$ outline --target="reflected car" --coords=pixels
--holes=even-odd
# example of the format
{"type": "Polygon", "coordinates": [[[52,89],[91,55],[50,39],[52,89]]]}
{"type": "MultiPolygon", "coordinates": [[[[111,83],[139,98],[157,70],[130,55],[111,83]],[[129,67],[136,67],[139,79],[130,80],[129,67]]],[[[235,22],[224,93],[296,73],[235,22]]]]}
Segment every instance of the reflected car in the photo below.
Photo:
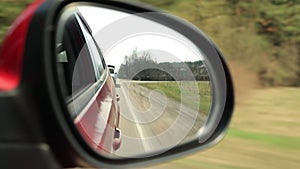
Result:
{"type": "Polygon", "coordinates": [[[116,94],[114,81],[110,74],[109,69],[106,65],[100,49],[93,37],[91,29],[78,10],[65,21],[65,30],[58,36],[57,53],[57,64],[61,86],[63,86],[63,91],[67,105],[73,121],[78,130],[88,144],[96,150],[102,153],[111,153],[119,148],[121,143],[121,131],[119,127],[120,109],[118,103],[118,95],[116,94]]]}

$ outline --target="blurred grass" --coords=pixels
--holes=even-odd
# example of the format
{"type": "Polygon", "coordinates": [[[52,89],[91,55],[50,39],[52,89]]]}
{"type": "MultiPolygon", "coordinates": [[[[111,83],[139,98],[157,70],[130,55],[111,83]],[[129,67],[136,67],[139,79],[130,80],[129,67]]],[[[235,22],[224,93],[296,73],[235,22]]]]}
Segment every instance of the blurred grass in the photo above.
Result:
{"type": "Polygon", "coordinates": [[[0,45],[5,35],[9,29],[11,25],[16,18],[25,8],[25,7],[29,5],[33,0],[0,0],[0,45]]]}
{"type": "Polygon", "coordinates": [[[166,168],[177,169],[181,168],[202,169],[219,169],[224,168],[233,169],[237,168],[244,169],[255,169],[259,168],[270,169],[280,169],[284,168],[293,169],[298,169],[300,165],[300,116],[299,110],[300,88],[263,88],[259,89],[252,89],[249,94],[237,102],[235,112],[229,129],[224,139],[216,146],[204,151],[176,160],[150,167],[155,169],[166,168]]]}
{"type": "Polygon", "coordinates": [[[244,139],[251,140],[265,144],[265,145],[273,148],[294,149],[300,149],[300,141],[300,137],[296,137],[277,135],[269,134],[253,133],[255,132],[244,131],[237,129],[231,128],[227,134],[230,137],[234,137],[244,139]]]}

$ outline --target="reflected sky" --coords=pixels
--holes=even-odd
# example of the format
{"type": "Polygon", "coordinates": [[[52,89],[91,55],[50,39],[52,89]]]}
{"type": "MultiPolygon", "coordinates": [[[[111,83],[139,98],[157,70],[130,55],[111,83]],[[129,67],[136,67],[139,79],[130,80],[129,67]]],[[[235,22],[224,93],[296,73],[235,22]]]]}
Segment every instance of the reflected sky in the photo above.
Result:
{"type": "Polygon", "coordinates": [[[124,60],[125,56],[128,56],[135,48],[139,51],[164,51],[171,54],[173,57],[159,55],[159,54],[154,52],[150,53],[154,60],[158,62],[184,62],[188,61],[195,62],[193,61],[203,60],[201,54],[193,44],[187,39],[173,30],[162,25],[146,19],[121,12],[117,12],[112,10],[95,7],[88,7],[85,6],[78,8],[90,26],[101,49],[104,55],[107,64],[116,66],[117,70],[124,60]],[[138,32],[133,34],[124,34],[125,36],[120,38],[109,46],[106,46],[106,41],[104,40],[105,33],[101,30],[109,29],[113,30],[117,26],[120,31],[128,31],[125,29],[130,29],[136,26],[137,25],[142,29],[138,32]],[[143,30],[143,26],[145,26],[145,30],[143,30]],[[137,23],[135,25],[131,23],[137,23]],[[153,29],[155,31],[149,31],[153,29]]]}

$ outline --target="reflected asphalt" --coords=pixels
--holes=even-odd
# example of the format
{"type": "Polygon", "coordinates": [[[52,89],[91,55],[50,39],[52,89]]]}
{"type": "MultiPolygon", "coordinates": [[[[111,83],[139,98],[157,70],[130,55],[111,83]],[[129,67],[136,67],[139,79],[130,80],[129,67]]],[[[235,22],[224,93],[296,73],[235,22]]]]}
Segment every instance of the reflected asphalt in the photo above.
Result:
{"type": "Polygon", "coordinates": [[[135,122],[139,120],[137,120],[135,115],[135,111],[134,111],[130,102],[128,91],[128,86],[124,84],[123,83],[122,81],[118,80],[117,85],[116,91],[120,96],[121,100],[120,98],[119,105],[121,110],[120,127],[122,131],[122,144],[119,150],[116,151],[115,154],[122,157],[142,157],[142,155],[148,152],[151,152],[151,144],[147,143],[148,142],[144,140],[146,138],[144,134],[144,133],[149,132],[150,132],[145,126],[141,126],[141,125],[135,122]]]}

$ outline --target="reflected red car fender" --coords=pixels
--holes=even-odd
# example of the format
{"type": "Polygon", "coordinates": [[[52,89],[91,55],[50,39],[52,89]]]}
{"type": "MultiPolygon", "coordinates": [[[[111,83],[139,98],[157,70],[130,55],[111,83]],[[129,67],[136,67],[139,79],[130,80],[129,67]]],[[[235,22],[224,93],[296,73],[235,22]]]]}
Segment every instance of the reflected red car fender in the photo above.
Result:
{"type": "Polygon", "coordinates": [[[108,77],[100,91],[87,110],[83,115],[79,115],[75,120],[75,124],[80,133],[83,137],[85,141],[96,150],[105,153],[111,153],[113,150],[113,146],[114,140],[115,128],[120,124],[115,124],[118,123],[119,113],[118,106],[116,102],[115,93],[114,86],[113,88],[113,83],[110,77],[108,77]]]}

